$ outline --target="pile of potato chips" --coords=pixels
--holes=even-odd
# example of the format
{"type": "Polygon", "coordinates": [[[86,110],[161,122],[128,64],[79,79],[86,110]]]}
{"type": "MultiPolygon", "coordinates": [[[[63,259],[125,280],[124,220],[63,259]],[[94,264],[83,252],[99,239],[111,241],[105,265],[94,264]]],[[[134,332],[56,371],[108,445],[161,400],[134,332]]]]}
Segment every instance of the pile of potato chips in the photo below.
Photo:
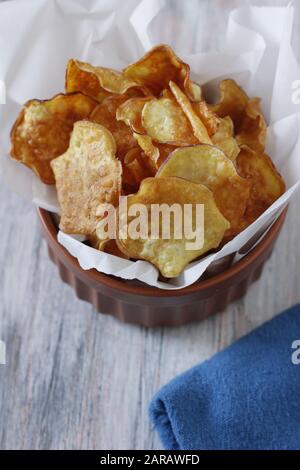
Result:
{"type": "Polygon", "coordinates": [[[228,79],[220,82],[220,97],[217,103],[211,104],[206,101],[200,86],[191,80],[189,66],[177,57],[170,47],[159,44],[138,61],[120,72],[71,59],[67,64],[65,93],[44,101],[30,100],[24,105],[11,131],[11,156],[31,168],[45,184],[56,184],[61,211],[60,229],[66,233],[85,235],[93,247],[121,257],[147,260],[153,263],[166,278],[176,277],[190,261],[224,244],[243,230],[264,212],[285,190],[285,184],[265,151],[267,125],[261,112],[259,98],[250,98],[235,81],[228,79]],[[129,208],[133,203],[154,204],[205,204],[205,240],[202,250],[187,250],[182,240],[148,239],[105,239],[99,236],[98,227],[104,216],[106,203],[118,206],[120,195],[126,195],[129,208]]]}

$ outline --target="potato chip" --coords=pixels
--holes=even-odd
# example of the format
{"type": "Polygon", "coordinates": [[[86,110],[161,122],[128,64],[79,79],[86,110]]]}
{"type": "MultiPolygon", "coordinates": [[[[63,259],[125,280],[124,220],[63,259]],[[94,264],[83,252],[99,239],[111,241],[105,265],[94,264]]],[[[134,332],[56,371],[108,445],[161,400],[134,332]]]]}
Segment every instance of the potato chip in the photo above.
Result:
{"type": "MultiPolygon", "coordinates": [[[[110,238],[108,237],[104,239],[103,238],[99,238],[98,233],[101,237],[103,235],[102,232],[103,224],[100,226],[102,227],[99,232],[100,223],[94,234],[89,236],[88,239],[89,244],[94,248],[100,251],[116,256],[126,259],[129,259],[125,254],[121,252],[117,245],[115,238],[110,238]]],[[[108,207],[104,204],[98,208],[97,215],[103,217],[108,214],[108,207]]],[[[116,223],[116,213],[113,214],[114,219],[114,223],[116,223]]],[[[104,227],[106,222],[104,220],[104,227]]]]}
{"type": "Polygon", "coordinates": [[[252,185],[250,195],[242,225],[244,228],[250,224],[255,220],[285,192],[285,184],[281,176],[276,169],[269,156],[265,154],[260,154],[246,146],[242,146],[241,151],[236,160],[236,166],[239,173],[242,177],[249,179],[252,185]]]}
{"type": "Polygon", "coordinates": [[[138,188],[140,183],[143,178],[143,172],[139,160],[136,155],[136,153],[141,154],[140,149],[137,147],[128,151],[123,160],[122,165],[123,169],[122,182],[122,188],[124,193],[130,193],[134,192],[138,188]],[[134,169],[137,165],[138,171],[138,178],[135,177],[135,173],[132,172],[131,165],[134,169]]]}
{"type": "Polygon", "coordinates": [[[142,124],[142,113],[144,106],[146,102],[151,101],[152,97],[142,97],[140,98],[133,98],[129,99],[123,103],[119,106],[116,112],[116,119],[122,121],[126,124],[135,132],[141,134],[145,134],[146,132],[142,124]]]}
{"type": "Polygon", "coordinates": [[[106,253],[125,259],[129,259],[129,257],[122,252],[119,248],[117,244],[115,239],[108,239],[110,240],[105,240],[101,247],[101,251],[103,251],[106,253]]]}
{"type": "MultiPolygon", "coordinates": [[[[90,246],[115,256],[147,260],[153,263],[167,279],[178,276],[189,262],[227,242],[259,217],[285,190],[284,182],[270,159],[265,153],[267,126],[260,108],[260,98],[250,98],[232,78],[221,81],[219,102],[210,105],[206,102],[200,85],[190,79],[190,67],[179,58],[168,45],[158,45],[136,62],[125,68],[122,72],[72,59],[67,64],[65,88],[67,94],[60,94],[47,101],[31,100],[24,105],[11,132],[11,156],[33,170],[45,184],[56,184],[61,211],[60,228],[67,233],[84,235],[90,246]],[[190,242],[185,231],[184,220],[180,225],[184,235],[180,238],[174,236],[178,226],[171,215],[171,238],[166,239],[163,235],[166,222],[158,220],[159,236],[153,237],[147,224],[142,223],[140,228],[147,229],[146,236],[124,238],[118,234],[117,240],[103,229],[104,222],[108,227],[107,215],[120,204],[118,211],[113,211],[113,227],[122,223],[120,195],[126,196],[129,210],[136,203],[145,205],[148,222],[153,205],[177,205],[184,212],[185,204],[203,204],[205,213],[197,227],[204,230],[204,245],[193,249],[185,244],[190,242]]],[[[193,220],[198,211],[193,207],[193,220]]],[[[129,223],[134,219],[130,214],[129,223]]]]}
{"type": "Polygon", "coordinates": [[[153,173],[151,168],[147,164],[148,159],[139,146],[128,151],[124,159],[123,164],[123,188],[125,186],[125,192],[133,192],[138,189],[142,180],[152,175],[153,173]]]}
{"type": "Polygon", "coordinates": [[[247,107],[249,98],[242,88],[232,79],[228,79],[221,81],[219,86],[220,90],[220,101],[216,104],[208,107],[219,116],[223,118],[229,115],[234,124],[235,130],[237,132],[245,114],[246,107],[247,107]]]}
{"type": "Polygon", "coordinates": [[[115,95],[106,98],[95,108],[90,117],[91,120],[105,127],[112,133],[117,145],[117,157],[121,160],[123,160],[127,152],[132,148],[138,146],[133,136],[131,129],[123,122],[117,120],[116,116],[117,108],[128,100],[128,96],[124,95],[115,95]]]}
{"type": "Polygon", "coordinates": [[[145,154],[148,159],[148,165],[152,172],[152,176],[154,176],[158,168],[158,164],[160,155],[159,148],[155,147],[150,136],[146,135],[142,135],[135,133],[134,132],[134,136],[136,140],[145,154]]]}
{"type": "MultiPolygon", "coordinates": [[[[191,88],[191,94],[192,96],[190,98],[193,104],[193,105],[197,106],[201,102],[202,98],[202,91],[201,86],[194,82],[190,82],[191,88]]],[[[173,94],[170,90],[169,88],[165,88],[162,92],[161,96],[173,99],[173,94]]]]}
{"type": "Polygon", "coordinates": [[[65,152],[68,147],[71,133],[74,122],[88,117],[97,104],[95,101],[79,93],[75,93],[68,95],[60,94],[55,96],[51,99],[42,101],[38,100],[30,100],[23,107],[11,131],[11,157],[21,162],[33,170],[42,181],[47,184],[55,184],[53,172],[50,165],[50,161],[65,152]]]}
{"type": "Polygon", "coordinates": [[[245,114],[241,122],[236,139],[239,145],[246,145],[259,153],[263,153],[265,149],[266,138],[267,132],[267,127],[266,122],[262,113],[260,109],[260,98],[254,98],[249,100],[247,106],[245,110],[245,114]]]}
{"type": "Polygon", "coordinates": [[[196,113],[191,103],[186,95],[180,89],[174,82],[170,81],[169,85],[172,92],[178,104],[190,122],[195,136],[199,143],[211,144],[211,140],[209,136],[206,128],[200,118],[196,113]]]}
{"type": "Polygon", "coordinates": [[[156,142],[172,144],[177,146],[197,144],[198,142],[197,138],[193,135],[193,130],[186,116],[174,99],[164,98],[154,99],[145,104],[142,113],[142,124],[148,135],[156,142]]]}
{"type": "Polygon", "coordinates": [[[221,118],[219,124],[218,128],[216,132],[212,137],[212,141],[213,145],[221,149],[226,155],[230,160],[234,161],[239,153],[240,152],[240,148],[234,136],[234,127],[231,118],[228,116],[224,118],[221,118]]]}
{"type": "Polygon", "coordinates": [[[168,177],[173,176],[180,177],[195,183],[200,183],[208,187],[213,193],[217,206],[226,219],[230,222],[231,227],[226,233],[226,237],[230,237],[237,233],[240,221],[245,212],[250,192],[250,182],[246,179],[239,176],[233,164],[220,149],[209,145],[197,145],[197,146],[181,148],[174,151],[160,168],[156,177],[168,177]]]}
{"type": "Polygon", "coordinates": [[[60,229],[66,233],[83,234],[91,237],[95,236],[97,224],[103,217],[103,205],[109,203],[117,206],[121,187],[122,166],[115,156],[116,146],[113,136],[107,129],[95,123],[88,121],[78,121],[74,126],[68,150],[62,155],[52,161],[51,165],[55,175],[58,198],[61,209],[60,229]]]}
{"type": "Polygon", "coordinates": [[[199,103],[193,103],[193,106],[194,110],[200,118],[207,130],[209,136],[210,136],[214,135],[217,131],[219,125],[220,119],[208,106],[205,100],[202,99],[199,103]]]}
{"type": "Polygon", "coordinates": [[[90,237],[89,241],[92,247],[98,250],[121,258],[128,259],[128,256],[121,252],[121,250],[119,249],[115,239],[111,239],[99,240],[96,235],[95,237],[90,237]]]}
{"type": "Polygon", "coordinates": [[[164,89],[168,87],[170,81],[174,82],[182,89],[183,89],[192,101],[199,101],[201,98],[201,87],[197,84],[189,80],[190,70],[190,66],[179,59],[171,48],[166,45],[158,45],[151,50],[139,60],[124,69],[124,74],[132,80],[147,88],[154,96],[159,97],[164,89]]]}
{"type": "Polygon", "coordinates": [[[157,143],[156,145],[159,150],[159,153],[158,168],[161,166],[168,157],[177,147],[172,145],[166,144],[157,143]]]}
{"type": "Polygon", "coordinates": [[[167,98],[173,101],[174,101],[174,96],[170,89],[168,88],[167,88],[163,90],[161,97],[163,98],[167,98]]]}
{"type": "MultiPolygon", "coordinates": [[[[150,166],[154,172],[155,172],[160,165],[170,153],[174,150],[174,146],[163,144],[156,142],[156,145],[154,145],[151,137],[147,135],[142,123],[142,111],[146,103],[153,100],[149,97],[144,97],[142,98],[132,98],[126,101],[117,108],[116,115],[117,120],[120,120],[127,124],[132,129],[135,139],[150,160],[150,166]]],[[[173,94],[168,90],[164,90],[165,96],[171,97],[173,101],[173,94]]]]}
{"type": "MultiPolygon", "coordinates": [[[[127,196],[127,213],[119,213],[119,227],[127,222],[129,230],[133,218],[129,213],[130,208],[135,204],[141,204],[147,209],[148,222],[146,237],[132,238],[128,229],[128,237],[121,238],[118,230],[117,244],[122,252],[135,259],[143,259],[151,262],[158,268],[163,276],[170,278],[178,276],[188,263],[212,249],[218,247],[229,224],[217,208],[211,191],[201,184],[196,184],[180,178],[171,177],[169,178],[148,178],[143,181],[137,194],[127,196]],[[171,209],[174,204],[178,205],[184,214],[184,206],[189,203],[192,208],[192,221],[194,226],[198,223],[196,228],[198,232],[204,229],[204,236],[203,245],[190,250],[186,243],[191,241],[183,229],[184,215],[179,221],[180,227],[175,222],[175,217],[170,216],[170,237],[164,238],[163,231],[166,227],[160,219],[158,237],[153,236],[151,218],[153,204],[158,205],[164,204],[171,209]],[[204,228],[195,215],[197,204],[204,204],[204,228]],[[181,229],[182,237],[178,236],[177,228],[181,229]]],[[[164,220],[165,224],[169,222],[164,220]]]]}
{"type": "Polygon", "coordinates": [[[134,134],[137,141],[143,151],[144,156],[146,159],[146,163],[149,169],[151,174],[147,176],[154,176],[159,168],[168,157],[175,149],[176,147],[171,145],[158,143],[154,145],[152,139],[148,135],[144,135],[134,134]]]}
{"type": "Polygon", "coordinates": [[[95,99],[100,102],[109,95],[114,94],[123,94],[133,88],[139,89],[144,95],[147,91],[122,73],[105,67],[95,67],[87,63],[72,59],[67,63],[66,80],[66,90],[68,93],[76,91],[79,91],[95,99]]]}
{"type": "Polygon", "coordinates": [[[192,102],[197,103],[201,101],[202,99],[202,90],[200,85],[195,82],[191,81],[190,81],[188,90],[185,90],[192,102]]]}

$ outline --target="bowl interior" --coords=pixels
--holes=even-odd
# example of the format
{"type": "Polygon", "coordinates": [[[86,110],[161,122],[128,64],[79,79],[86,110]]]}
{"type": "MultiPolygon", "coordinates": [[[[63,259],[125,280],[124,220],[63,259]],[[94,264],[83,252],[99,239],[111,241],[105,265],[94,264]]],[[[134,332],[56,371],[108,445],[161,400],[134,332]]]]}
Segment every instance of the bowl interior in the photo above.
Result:
{"type": "Polygon", "coordinates": [[[58,229],[53,215],[49,212],[39,207],[38,214],[41,221],[44,234],[51,248],[70,269],[86,279],[94,283],[98,282],[115,289],[137,295],[143,295],[159,297],[178,296],[188,294],[215,287],[229,280],[248,268],[262,255],[268,246],[274,242],[280,232],[286,216],[287,208],[283,212],[258,244],[236,263],[232,264],[234,256],[231,255],[218,262],[213,268],[210,273],[205,273],[200,280],[189,286],[176,290],[165,290],[149,286],[139,281],[126,280],[101,273],[94,269],[88,270],[83,270],[76,259],[57,241],[57,235],[58,229]]]}

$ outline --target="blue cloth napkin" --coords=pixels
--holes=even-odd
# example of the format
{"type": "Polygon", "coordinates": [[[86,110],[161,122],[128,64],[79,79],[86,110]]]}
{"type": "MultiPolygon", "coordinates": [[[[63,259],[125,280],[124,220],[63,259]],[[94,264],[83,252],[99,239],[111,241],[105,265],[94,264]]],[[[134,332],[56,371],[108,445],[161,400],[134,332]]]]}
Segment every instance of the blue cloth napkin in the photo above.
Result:
{"type": "Polygon", "coordinates": [[[295,341],[300,339],[300,303],[266,323],[212,358],[177,377],[157,393],[150,405],[150,418],[166,449],[171,450],[235,449],[267,450],[300,449],[300,363],[300,348],[295,341]]]}

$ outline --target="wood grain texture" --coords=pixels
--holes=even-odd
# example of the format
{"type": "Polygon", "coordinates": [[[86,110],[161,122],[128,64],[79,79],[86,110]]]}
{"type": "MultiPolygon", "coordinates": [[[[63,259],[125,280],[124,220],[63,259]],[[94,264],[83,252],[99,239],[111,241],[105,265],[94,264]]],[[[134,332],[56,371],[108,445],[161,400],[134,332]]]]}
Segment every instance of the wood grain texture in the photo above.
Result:
{"type": "MultiPolygon", "coordinates": [[[[76,299],[72,290],[61,282],[55,267],[48,258],[34,208],[10,191],[1,180],[0,189],[0,222],[1,232],[0,255],[0,336],[7,344],[7,365],[0,367],[0,449],[158,449],[162,446],[150,426],[147,414],[148,405],[155,392],[177,374],[202,361],[284,309],[300,301],[299,281],[300,277],[300,243],[299,196],[291,205],[287,220],[273,255],[266,266],[261,280],[251,287],[246,297],[230,306],[225,312],[200,323],[177,328],[148,330],[144,328],[121,324],[111,317],[98,315],[90,305],[76,299]]],[[[224,32],[229,11],[235,6],[248,3],[275,5],[285,3],[272,1],[266,2],[191,0],[187,2],[171,0],[172,8],[182,8],[183,23],[177,27],[178,35],[186,35],[188,24],[199,24],[198,35],[189,39],[192,45],[202,43],[205,50],[220,46],[213,31],[224,32]]],[[[300,24],[296,24],[294,42],[300,59],[300,24]]],[[[298,21],[300,17],[300,2],[296,2],[298,21]]]]}

